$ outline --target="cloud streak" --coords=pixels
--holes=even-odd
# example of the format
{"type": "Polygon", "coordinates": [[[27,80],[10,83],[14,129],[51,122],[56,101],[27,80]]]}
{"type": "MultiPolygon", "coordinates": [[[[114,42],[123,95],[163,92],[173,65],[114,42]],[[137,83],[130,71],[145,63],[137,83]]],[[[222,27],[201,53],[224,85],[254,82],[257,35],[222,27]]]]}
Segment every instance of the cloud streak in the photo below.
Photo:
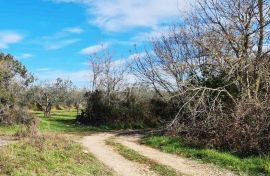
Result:
{"type": "Polygon", "coordinates": [[[80,41],[80,39],[63,39],[65,40],[61,40],[54,42],[50,42],[46,44],[45,49],[50,50],[57,50],[65,47],[76,43],[80,41]]]}
{"type": "Polygon", "coordinates": [[[82,28],[78,27],[69,27],[71,28],[66,28],[62,31],[70,33],[79,34],[83,33],[84,31],[82,28]]]}
{"type": "Polygon", "coordinates": [[[76,35],[83,33],[84,31],[82,28],[78,27],[68,27],[51,35],[45,36],[42,37],[42,44],[46,50],[57,50],[68,46],[76,43],[80,41],[82,39],[76,38],[78,37],[74,38],[74,35],[78,36],[76,35]]]}
{"type": "Polygon", "coordinates": [[[185,14],[185,12],[191,10],[192,8],[191,4],[195,3],[196,0],[141,0],[100,0],[96,1],[90,0],[50,0],[57,3],[79,3],[85,5],[87,9],[89,16],[94,16],[94,19],[90,19],[89,22],[109,31],[120,31],[138,27],[153,27],[158,26],[163,23],[175,19],[179,18],[185,14]]]}
{"type": "Polygon", "coordinates": [[[23,40],[23,36],[21,34],[14,32],[9,31],[5,31],[1,32],[0,30],[0,49],[5,49],[9,47],[9,45],[21,42],[23,40]]]}
{"type": "Polygon", "coordinates": [[[89,55],[97,53],[108,48],[109,46],[109,44],[105,43],[106,44],[102,44],[94,45],[84,48],[80,51],[80,54],[85,55],[89,55]]]}
{"type": "Polygon", "coordinates": [[[24,53],[20,55],[19,58],[23,59],[27,59],[33,57],[33,55],[29,53],[24,53]]]}

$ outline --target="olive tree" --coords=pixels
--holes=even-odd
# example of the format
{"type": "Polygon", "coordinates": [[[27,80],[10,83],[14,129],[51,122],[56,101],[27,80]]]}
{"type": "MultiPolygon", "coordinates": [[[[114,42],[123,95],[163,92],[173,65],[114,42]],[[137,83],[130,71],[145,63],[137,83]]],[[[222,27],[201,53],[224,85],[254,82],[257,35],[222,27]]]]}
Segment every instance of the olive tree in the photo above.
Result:
{"type": "Polygon", "coordinates": [[[19,117],[21,119],[25,116],[21,112],[21,116],[17,116],[17,111],[22,110],[22,104],[19,104],[21,96],[26,86],[27,86],[34,80],[32,75],[27,71],[26,67],[22,65],[19,61],[15,59],[12,55],[0,53],[0,117],[0,121],[4,123],[8,121],[12,124],[12,122],[11,118],[14,117],[14,120],[18,120],[19,117]]]}
{"type": "Polygon", "coordinates": [[[77,112],[78,115],[80,113],[80,109],[81,109],[84,104],[85,106],[86,99],[85,95],[87,91],[86,89],[80,89],[74,86],[75,87],[70,88],[68,91],[68,95],[65,100],[65,102],[66,106],[70,109],[73,105],[74,106],[77,112]]]}
{"type": "Polygon", "coordinates": [[[68,97],[69,96],[68,91],[71,86],[71,81],[67,80],[63,80],[59,78],[54,82],[48,82],[48,81],[40,83],[39,85],[35,85],[30,88],[28,92],[28,96],[29,100],[35,103],[40,107],[41,107],[45,117],[50,117],[51,110],[53,105],[55,105],[62,104],[68,97]]]}

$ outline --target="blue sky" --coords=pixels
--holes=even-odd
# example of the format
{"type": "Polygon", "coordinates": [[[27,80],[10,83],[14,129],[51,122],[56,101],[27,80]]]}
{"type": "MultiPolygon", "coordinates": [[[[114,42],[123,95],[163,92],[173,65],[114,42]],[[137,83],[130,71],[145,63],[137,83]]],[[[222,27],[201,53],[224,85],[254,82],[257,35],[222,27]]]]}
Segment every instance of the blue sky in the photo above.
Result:
{"type": "Polygon", "coordinates": [[[191,0],[105,0],[0,0],[1,13],[0,18],[0,51],[6,53],[10,53],[22,62],[37,77],[41,80],[51,80],[60,77],[66,79],[70,79],[79,86],[87,86],[89,78],[89,69],[87,63],[88,57],[91,53],[100,51],[103,48],[107,48],[114,54],[114,60],[118,60],[128,58],[135,43],[141,50],[149,39],[165,31],[171,23],[179,22],[181,18],[190,8],[191,0]]]}

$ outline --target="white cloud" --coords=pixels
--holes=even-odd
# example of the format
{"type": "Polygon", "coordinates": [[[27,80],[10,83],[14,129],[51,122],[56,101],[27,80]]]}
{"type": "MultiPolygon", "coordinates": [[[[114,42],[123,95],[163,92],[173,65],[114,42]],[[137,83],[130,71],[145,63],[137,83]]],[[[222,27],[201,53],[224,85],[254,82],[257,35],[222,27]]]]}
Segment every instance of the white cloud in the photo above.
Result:
{"type": "Polygon", "coordinates": [[[83,55],[89,55],[100,52],[101,51],[109,47],[109,44],[107,43],[103,44],[101,44],[90,46],[81,50],[80,53],[83,55]]]}
{"type": "MultiPolygon", "coordinates": [[[[40,81],[49,80],[47,81],[52,81],[56,79],[56,78],[60,78],[70,80],[76,85],[82,87],[89,87],[90,85],[90,81],[92,78],[92,73],[90,68],[76,71],[75,71],[53,70],[49,68],[45,67],[46,68],[40,68],[36,69],[36,75],[39,79],[40,81]]],[[[138,53],[132,54],[122,59],[112,61],[112,66],[117,67],[122,66],[141,56],[143,56],[147,53],[141,52],[143,53],[138,53]]],[[[126,73],[124,77],[126,83],[131,83],[129,84],[135,83],[136,77],[131,73],[126,73]]],[[[81,64],[90,66],[89,65],[89,63],[85,62],[81,63],[81,64]]]]}
{"type": "Polygon", "coordinates": [[[33,55],[29,53],[24,53],[20,55],[19,58],[23,59],[27,59],[33,57],[33,55]]]}
{"type": "Polygon", "coordinates": [[[47,68],[38,68],[37,71],[49,71],[51,69],[47,68]]]}
{"type": "Polygon", "coordinates": [[[84,30],[82,28],[78,27],[68,27],[61,29],[61,30],[54,33],[50,35],[45,36],[41,37],[45,40],[54,40],[68,37],[73,34],[80,34],[84,32],[84,30]]]}
{"type": "Polygon", "coordinates": [[[166,23],[171,20],[173,20],[184,15],[186,11],[188,11],[192,8],[191,4],[195,4],[196,0],[139,0],[100,0],[96,1],[92,0],[50,0],[57,3],[79,3],[84,5],[87,7],[87,11],[90,17],[90,23],[94,24],[98,26],[103,29],[110,31],[118,31],[125,30],[130,28],[139,27],[153,27],[158,26],[162,23],[166,23]]]}
{"type": "Polygon", "coordinates": [[[4,49],[8,48],[10,44],[20,43],[18,42],[22,41],[23,37],[21,34],[14,32],[8,32],[10,31],[2,32],[0,30],[0,49],[4,49]]]}
{"type": "Polygon", "coordinates": [[[147,56],[146,55],[146,53],[144,52],[140,52],[142,53],[136,53],[132,54],[125,58],[112,61],[112,65],[115,67],[123,66],[124,65],[128,64],[141,57],[147,56]]]}
{"type": "Polygon", "coordinates": [[[80,41],[80,39],[63,39],[65,40],[61,40],[52,42],[48,42],[45,47],[45,49],[50,50],[55,50],[63,48],[67,46],[71,45],[80,41]]]}
{"type": "Polygon", "coordinates": [[[165,35],[165,36],[170,33],[170,27],[168,26],[165,26],[161,27],[157,27],[151,28],[153,29],[149,32],[143,32],[139,33],[134,37],[131,39],[136,43],[138,43],[147,41],[151,41],[153,39],[159,38],[165,35]]]}
{"type": "Polygon", "coordinates": [[[105,43],[110,43],[112,45],[118,45],[129,46],[133,46],[137,43],[134,43],[134,41],[127,40],[113,39],[112,38],[110,39],[105,40],[108,41],[105,43]]]}
{"type": "Polygon", "coordinates": [[[130,61],[132,61],[142,57],[144,57],[148,54],[145,52],[141,52],[139,53],[135,53],[130,55],[127,59],[130,61]]]}
{"type": "Polygon", "coordinates": [[[72,27],[68,28],[65,28],[63,31],[70,33],[72,33],[79,34],[84,32],[85,31],[81,28],[79,27],[72,27]]]}
{"type": "Polygon", "coordinates": [[[44,36],[41,39],[36,41],[37,44],[43,45],[46,50],[55,50],[60,49],[65,47],[76,43],[80,41],[82,39],[76,38],[74,38],[75,33],[77,35],[83,33],[84,31],[82,28],[78,27],[68,27],[50,35],[44,36]]]}

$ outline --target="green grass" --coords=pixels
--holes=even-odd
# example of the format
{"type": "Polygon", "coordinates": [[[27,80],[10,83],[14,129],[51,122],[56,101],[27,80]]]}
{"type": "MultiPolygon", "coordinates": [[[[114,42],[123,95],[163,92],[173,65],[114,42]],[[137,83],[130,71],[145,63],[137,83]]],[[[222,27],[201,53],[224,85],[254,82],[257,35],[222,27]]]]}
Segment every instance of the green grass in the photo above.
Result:
{"type": "Polygon", "coordinates": [[[105,131],[107,128],[98,128],[89,126],[77,125],[75,124],[76,116],[76,111],[54,110],[53,109],[51,118],[45,118],[42,112],[38,111],[30,112],[40,119],[40,122],[38,127],[40,135],[36,136],[31,136],[31,132],[26,130],[25,126],[20,125],[8,126],[0,126],[0,135],[4,135],[8,136],[16,134],[23,134],[30,135],[30,138],[22,138],[12,144],[0,149],[0,175],[24,176],[33,175],[49,176],[58,175],[63,175],[67,176],[72,175],[95,175],[99,176],[108,175],[112,175],[111,171],[106,168],[89,153],[84,153],[82,146],[72,141],[78,139],[78,135],[83,135],[98,131],[105,131]],[[76,134],[76,136],[72,135],[69,135],[69,140],[64,137],[58,136],[61,134],[76,134]],[[49,131],[50,135],[46,135],[49,131]]]}
{"type": "Polygon", "coordinates": [[[20,126],[18,125],[9,126],[7,125],[0,125],[0,135],[11,135],[17,132],[20,128],[20,126]]]}
{"type": "Polygon", "coordinates": [[[5,147],[0,150],[0,175],[24,176],[35,175],[46,176],[63,175],[67,176],[72,175],[95,175],[97,176],[112,175],[112,172],[99,162],[91,155],[87,153],[83,152],[83,148],[66,137],[61,136],[52,134],[47,134],[34,138],[26,138],[20,140],[15,143],[5,147]]]}
{"type": "MultiPolygon", "coordinates": [[[[78,125],[75,123],[76,119],[76,115],[77,115],[75,110],[68,111],[64,110],[53,110],[51,114],[51,117],[44,117],[44,116],[43,112],[39,111],[31,111],[32,114],[40,119],[39,130],[42,132],[54,132],[73,133],[82,134],[91,132],[104,131],[108,130],[111,128],[105,126],[97,127],[90,126],[84,125],[78,125]]],[[[12,135],[14,134],[22,128],[21,125],[15,125],[11,126],[5,125],[0,125],[0,135],[12,135]]]]}
{"type": "Polygon", "coordinates": [[[40,111],[33,111],[32,113],[38,117],[40,118],[40,130],[44,132],[44,131],[55,132],[74,132],[72,133],[79,132],[77,133],[90,132],[96,131],[107,130],[104,128],[100,128],[89,126],[81,125],[77,125],[76,122],[76,115],[77,115],[75,110],[68,111],[62,110],[53,110],[51,114],[51,117],[44,117],[43,113],[40,111]]]}
{"type": "Polygon", "coordinates": [[[175,176],[180,175],[172,168],[171,167],[160,164],[146,157],[141,155],[137,152],[121,144],[116,142],[112,139],[110,139],[106,141],[106,144],[114,147],[115,150],[121,155],[127,159],[131,161],[134,161],[149,166],[150,170],[154,171],[155,172],[159,175],[164,176],[175,176]]]}
{"type": "Polygon", "coordinates": [[[237,172],[241,174],[248,175],[270,175],[270,156],[264,156],[244,157],[242,158],[238,156],[232,154],[228,152],[223,152],[215,150],[205,149],[193,148],[185,145],[180,138],[163,136],[149,136],[142,139],[141,144],[145,144],[158,149],[165,152],[172,153],[201,160],[208,163],[213,163],[217,165],[237,172]]]}
{"type": "MultiPolygon", "coordinates": [[[[108,126],[104,125],[96,127],[95,126],[87,125],[80,125],[76,124],[76,118],[77,114],[76,110],[72,109],[71,111],[63,110],[52,110],[51,115],[51,117],[44,117],[44,115],[42,111],[31,111],[32,115],[33,114],[40,119],[40,123],[39,127],[40,131],[45,132],[56,132],[71,133],[75,133],[79,135],[83,135],[88,134],[94,132],[103,132],[113,130],[127,129],[132,127],[128,126],[122,125],[112,125],[108,126]]],[[[0,135],[11,135],[16,133],[21,128],[20,125],[8,126],[6,126],[0,125],[0,135]]],[[[138,129],[143,128],[143,126],[134,126],[134,128],[138,129]]]]}
{"type": "MultiPolygon", "coordinates": [[[[113,130],[117,130],[129,128],[128,126],[114,125],[106,126],[108,125],[103,125],[96,127],[97,126],[85,125],[80,125],[76,124],[76,117],[77,115],[76,110],[67,111],[65,110],[53,110],[51,113],[51,117],[44,117],[43,112],[39,111],[32,111],[32,112],[35,116],[39,117],[41,121],[40,124],[40,130],[42,131],[59,132],[63,132],[67,133],[68,132],[80,134],[80,135],[91,132],[99,132],[113,130]]],[[[139,128],[139,125],[138,127],[135,128],[139,128]]]]}

